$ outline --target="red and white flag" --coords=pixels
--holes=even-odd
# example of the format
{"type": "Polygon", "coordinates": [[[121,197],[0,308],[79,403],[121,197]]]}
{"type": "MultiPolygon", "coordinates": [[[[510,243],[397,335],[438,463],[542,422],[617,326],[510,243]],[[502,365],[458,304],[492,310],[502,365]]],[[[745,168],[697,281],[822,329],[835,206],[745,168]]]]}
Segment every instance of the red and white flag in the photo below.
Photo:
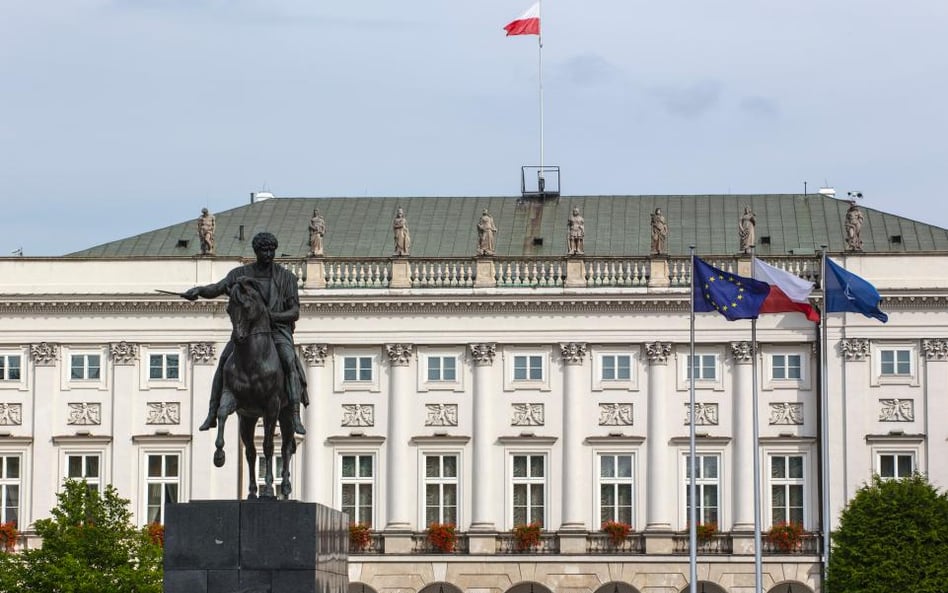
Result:
{"type": "Polygon", "coordinates": [[[763,303],[759,313],[799,312],[804,313],[809,321],[819,322],[820,318],[819,312],[809,303],[809,296],[814,288],[814,284],[786,271],[767,264],[757,258],[753,258],[752,267],[752,277],[757,280],[765,282],[772,287],[769,294],[763,303]]]}
{"type": "Polygon", "coordinates": [[[520,35],[540,35],[540,8],[539,1],[532,6],[521,16],[504,27],[505,31],[507,32],[507,36],[520,35]]]}

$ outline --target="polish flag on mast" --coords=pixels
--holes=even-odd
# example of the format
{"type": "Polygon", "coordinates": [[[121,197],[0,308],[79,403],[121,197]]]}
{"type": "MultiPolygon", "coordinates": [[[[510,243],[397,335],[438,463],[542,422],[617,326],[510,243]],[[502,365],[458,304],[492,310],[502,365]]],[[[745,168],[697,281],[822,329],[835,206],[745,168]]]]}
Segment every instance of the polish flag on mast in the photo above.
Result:
{"type": "Polygon", "coordinates": [[[771,286],[771,290],[760,309],[760,313],[797,312],[803,313],[807,319],[813,322],[819,322],[820,314],[809,302],[809,297],[814,287],[814,284],[786,271],[767,264],[755,257],[752,262],[752,277],[756,280],[765,282],[771,286]]]}
{"type": "Polygon", "coordinates": [[[540,35],[540,5],[538,1],[530,7],[523,15],[506,25],[503,29],[507,32],[507,36],[520,35],[540,35]]]}

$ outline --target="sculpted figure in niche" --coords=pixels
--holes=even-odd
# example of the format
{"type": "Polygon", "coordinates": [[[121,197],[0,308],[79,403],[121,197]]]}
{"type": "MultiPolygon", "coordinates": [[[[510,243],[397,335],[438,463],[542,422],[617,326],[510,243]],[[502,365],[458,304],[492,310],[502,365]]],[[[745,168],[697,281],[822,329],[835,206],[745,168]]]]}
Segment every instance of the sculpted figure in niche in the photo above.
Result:
{"type": "Polygon", "coordinates": [[[657,255],[665,254],[667,251],[667,244],[668,228],[666,220],[662,212],[661,208],[656,208],[651,215],[651,253],[657,255]]]}
{"type": "Polygon", "coordinates": [[[478,244],[477,255],[494,255],[495,251],[495,241],[497,230],[493,218],[485,207],[477,224],[478,238],[478,244]]]}
{"type": "Polygon", "coordinates": [[[749,206],[745,206],[744,211],[739,222],[739,230],[740,248],[741,252],[747,254],[755,246],[756,236],[755,230],[756,226],[756,219],[755,215],[749,206]]]}
{"type": "Polygon", "coordinates": [[[201,255],[215,255],[215,217],[209,213],[208,208],[203,208],[201,216],[197,220],[197,225],[201,248],[201,255]]]}
{"type": "Polygon", "coordinates": [[[567,251],[568,255],[582,255],[584,252],[584,240],[585,234],[584,219],[581,215],[578,207],[573,207],[571,214],[568,221],[568,247],[567,251]]]}
{"type": "Polygon", "coordinates": [[[314,209],[309,225],[310,256],[320,256],[324,254],[323,242],[323,238],[326,232],[327,228],[326,222],[320,213],[318,209],[314,209]]]}
{"type": "Polygon", "coordinates": [[[393,220],[392,224],[394,239],[394,256],[408,256],[410,250],[411,240],[408,226],[407,219],[402,208],[399,207],[393,220]]]}
{"type": "Polygon", "coordinates": [[[848,249],[854,251],[861,251],[863,246],[863,242],[861,238],[861,230],[863,223],[863,214],[854,201],[851,201],[846,214],[845,223],[845,240],[848,249]]]}

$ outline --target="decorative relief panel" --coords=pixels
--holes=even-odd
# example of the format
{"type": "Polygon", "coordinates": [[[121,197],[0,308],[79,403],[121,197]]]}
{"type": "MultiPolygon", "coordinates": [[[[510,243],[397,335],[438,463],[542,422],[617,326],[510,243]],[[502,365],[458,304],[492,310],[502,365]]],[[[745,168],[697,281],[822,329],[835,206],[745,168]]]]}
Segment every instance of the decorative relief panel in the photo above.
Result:
{"type": "Polygon", "coordinates": [[[948,339],[922,339],[922,346],[926,359],[932,361],[941,361],[948,360],[948,339]]]}
{"type": "Polygon", "coordinates": [[[193,363],[196,364],[209,364],[213,363],[215,355],[215,344],[208,342],[200,342],[198,343],[193,343],[189,345],[189,354],[193,363]]]}
{"type": "Polygon", "coordinates": [[[385,348],[392,366],[407,366],[410,362],[413,352],[413,344],[386,344],[385,348]]]}
{"type": "Polygon", "coordinates": [[[328,344],[306,344],[301,346],[301,352],[303,360],[310,366],[324,366],[326,358],[328,354],[328,344]]]}
{"type": "Polygon", "coordinates": [[[114,343],[110,345],[110,356],[114,364],[123,366],[134,365],[138,358],[139,354],[139,346],[136,344],[123,341],[118,343],[114,343]]]}
{"type": "MultiPolygon", "coordinates": [[[[719,404],[715,403],[695,403],[696,426],[707,425],[719,425],[718,417],[719,404]]],[[[687,402],[685,405],[686,410],[685,421],[685,425],[690,425],[691,421],[691,406],[687,402]]]]}
{"type": "Polygon", "coordinates": [[[770,414],[769,425],[804,425],[803,414],[803,404],[795,402],[781,402],[779,403],[770,403],[770,414]]]}
{"type": "Polygon", "coordinates": [[[374,404],[342,404],[343,416],[341,426],[346,427],[370,427],[374,426],[374,404]]]}
{"type": "Polygon", "coordinates": [[[544,405],[541,403],[523,403],[521,404],[512,404],[513,415],[511,421],[512,426],[544,426],[544,405]]]}
{"type": "Polygon", "coordinates": [[[489,366],[493,364],[496,352],[496,344],[492,343],[479,343],[470,345],[470,353],[476,366],[489,366]]]}
{"type": "Polygon", "coordinates": [[[458,426],[458,404],[426,404],[426,411],[425,426],[458,426]]]}
{"type": "Polygon", "coordinates": [[[746,364],[752,362],[756,350],[753,343],[749,341],[730,342],[730,348],[733,359],[740,364],[746,364]]]}
{"type": "Polygon", "coordinates": [[[599,403],[599,426],[629,426],[633,425],[633,403],[599,403]]]}
{"type": "Polygon", "coordinates": [[[101,425],[101,403],[68,403],[69,413],[67,420],[67,425],[101,425]]]}
{"type": "Polygon", "coordinates": [[[881,408],[879,417],[879,421],[884,422],[909,422],[914,421],[914,400],[908,399],[889,398],[887,399],[880,399],[881,408]]]}
{"type": "Polygon", "coordinates": [[[0,403],[0,425],[22,425],[22,403],[0,403]]]}
{"type": "Polygon", "coordinates": [[[43,343],[30,345],[30,354],[32,362],[37,366],[51,366],[55,365],[58,355],[59,346],[56,344],[41,342],[43,343]]]}
{"type": "Polygon", "coordinates": [[[146,424],[151,425],[175,425],[180,424],[180,403],[174,402],[147,402],[147,409],[146,424]]]}
{"type": "Polygon", "coordinates": [[[645,347],[646,355],[650,364],[662,365],[667,364],[667,359],[671,352],[671,343],[667,342],[653,342],[651,343],[645,343],[645,347]]]}
{"type": "Polygon", "coordinates": [[[870,350],[869,339],[865,338],[847,338],[840,340],[839,344],[840,350],[843,356],[846,361],[859,361],[864,360],[869,356],[870,350]]]}
{"type": "Polygon", "coordinates": [[[561,343],[560,346],[562,359],[564,364],[573,365],[578,365],[583,363],[583,360],[587,352],[587,345],[584,343],[569,342],[571,343],[561,343]]]}

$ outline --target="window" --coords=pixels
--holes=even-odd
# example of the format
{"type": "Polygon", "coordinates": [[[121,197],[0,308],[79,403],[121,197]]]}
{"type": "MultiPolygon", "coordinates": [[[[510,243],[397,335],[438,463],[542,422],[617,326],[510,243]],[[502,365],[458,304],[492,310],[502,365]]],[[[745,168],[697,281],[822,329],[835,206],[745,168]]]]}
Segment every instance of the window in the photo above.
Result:
{"type": "Polygon", "coordinates": [[[178,354],[150,354],[149,359],[149,378],[160,380],[176,380],[180,378],[180,366],[179,364],[180,358],[178,354]]]}
{"type": "Polygon", "coordinates": [[[100,456],[97,454],[71,454],[66,456],[66,477],[73,480],[84,481],[91,490],[98,491],[100,488],[100,456]]]}
{"type": "Polygon", "coordinates": [[[457,358],[452,356],[427,356],[427,380],[435,382],[455,382],[457,379],[457,373],[456,369],[457,363],[457,358]]]}
{"type": "Polygon", "coordinates": [[[800,380],[802,377],[802,360],[800,354],[774,354],[772,357],[772,378],[775,380],[800,380]]]}
{"type": "Polygon", "coordinates": [[[529,455],[512,455],[512,484],[513,496],[512,515],[513,525],[517,525],[538,522],[543,526],[545,517],[545,455],[539,454],[529,455]]]}
{"type": "Polygon", "coordinates": [[[513,381],[543,381],[543,356],[539,355],[515,355],[513,369],[513,381]]]}
{"type": "MultiPolygon", "coordinates": [[[[719,456],[715,454],[703,455],[698,454],[696,460],[697,520],[699,524],[712,523],[718,524],[720,517],[719,513],[720,505],[720,487],[719,456]]],[[[690,456],[684,455],[685,467],[685,498],[686,503],[685,512],[686,522],[690,515],[691,500],[690,495],[690,456]]]]}
{"type": "Polygon", "coordinates": [[[884,349],[880,351],[880,374],[884,376],[906,376],[912,374],[911,363],[912,351],[908,349],[884,349]]]}
{"type": "Polygon", "coordinates": [[[629,454],[601,454],[599,458],[599,487],[600,523],[608,521],[620,521],[630,525],[634,525],[633,516],[633,456],[629,454]]]}
{"type": "Polygon", "coordinates": [[[909,452],[904,453],[884,453],[878,455],[878,473],[881,478],[888,479],[898,479],[908,477],[912,475],[915,469],[914,454],[909,452]]]}
{"type": "MultiPolygon", "coordinates": [[[[695,356],[694,367],[694,376],[699,381],[707,380],[712,381],[716,379],[716,356],[712,354],[700,354],[695,356]]],[[[690,380],[692,376],[692,364],[691,355],[686,356],[686,379],[690,380]]]]}
{"type": "Polygon", "coordinates": [[[97,354],[73,354],[71,357],[71,369],[70,378],[73,380],[99,380],[101,377],[100,373],[101,369],[101,356],[97,354]]]}
{"type": "Polygon", "coordinates": [[[168,503],[174,503],[179,501],[180,478],[180,458],[178,454],[147,454],[146,459],[146,500],[147,504],[146,513],[146,522],[164,523],[164,506],[168,503]]]}
{"type": "Polygon", "coordinates": [[[601,381],[627,381],[631,379],[631,355],[603,355],[601,358],[601,381]]]}
{"type": "Polygon", "coordinates": [[[350,357],[344,357],[343,362],[344,371],[343,372],[343,380],[348,382],[365,381],[373,381],[373,372],[372,357],[368,356],[352,356],[350,357]]]}
{"type": "MultiPolygon", "coordinates": [[[[258,488],[263,488],[266,483],[266,462],[264,454],[259,454],[257,458],[257,478],[256,480],[258,488]]],[[[282,455],[278,453],[274,453],[273,457],[274,471],[274,484],[280,484],[283,468],[283,460],[282,455]]]]}
{"type": "Polygon", "coordinates": [[[0,355],[0,380],[5,381],[19,381],[21,378],[21,355],[0,355]]]}
{"type": "Polygon", "coordinates": [[[12,522],[16,525],[19,519],[20,503],[21,471],[21,455],[0,455],[0,522],[12,522]]]}
{"type": "Polygon", "coordinates": [[[433,523],[449,523],[457,525],[458,521],[458,455],[425,455],[425,524],[429,525],[433,523]]]}
{"type": "Polygon", "coordinates": [[[800,455],[772,455],[770,461],[771,520],[774,525],[780,522],[804,523],[804,457],[800,455]]]}
{"type": "Polygon", "coordinates": [[[374,483],[374,456],[370,454],[361,454],[357,455],[341,455],[341,471],[342,511],[348,514],[351,523],[364,523],[371,526],[373,521],[374,483]]]}

